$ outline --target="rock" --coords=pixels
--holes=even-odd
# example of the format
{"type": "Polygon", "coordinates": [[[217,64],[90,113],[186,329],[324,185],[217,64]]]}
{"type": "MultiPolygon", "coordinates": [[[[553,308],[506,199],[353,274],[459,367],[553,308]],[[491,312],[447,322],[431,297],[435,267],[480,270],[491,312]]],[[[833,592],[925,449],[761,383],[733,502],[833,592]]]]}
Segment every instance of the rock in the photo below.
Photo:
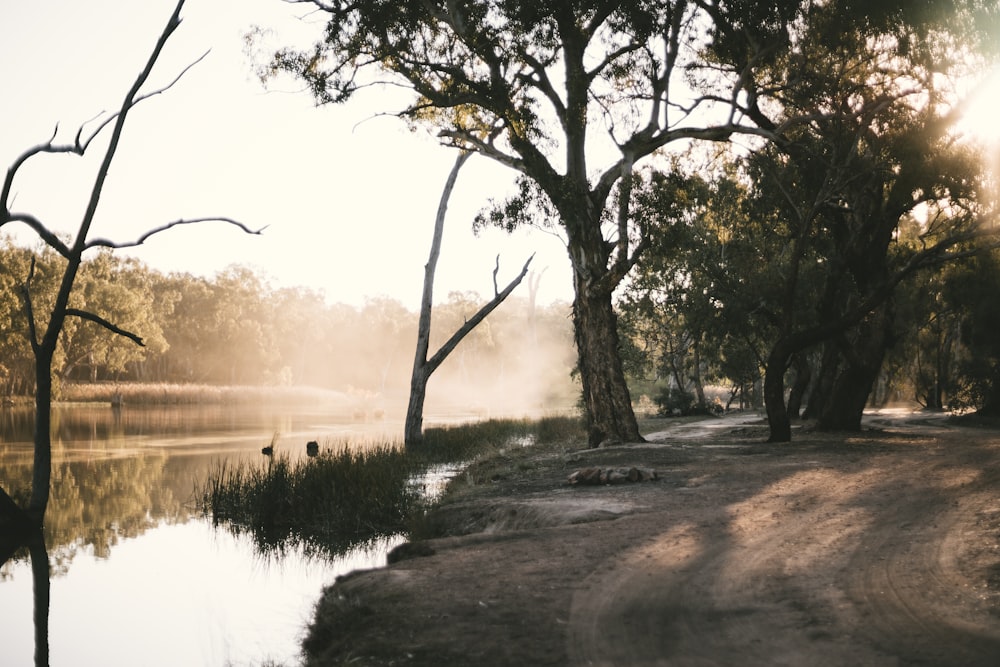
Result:
{"type": "Polygon", "coordinates": [[[405,542],[392,549],[387,555],[387,563],[390,564],[413,558],[429,556],[436,554],[436,552],[427,542],[405,542]]]}
{"type": "Polygon", "coordinates": [[[594,467],[589,467],[572,472],[568,477],[567,482],[572,485],[587,485],[618,484],[622,483],[652,481],[659,478],[655,470],[647,468],[630,467],[626,468],[611,468],[605,469],[594,467]]]}

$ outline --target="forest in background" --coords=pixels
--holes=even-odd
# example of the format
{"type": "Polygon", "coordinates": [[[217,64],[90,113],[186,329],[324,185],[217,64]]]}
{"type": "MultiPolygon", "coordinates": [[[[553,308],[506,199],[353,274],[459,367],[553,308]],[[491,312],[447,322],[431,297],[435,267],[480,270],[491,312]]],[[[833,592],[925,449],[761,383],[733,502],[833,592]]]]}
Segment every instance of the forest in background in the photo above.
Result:
{"type": "MultiPolygon", "coordinates": [[[[355,404],[375,406],[406,401],[418,314],[392,298],[370,298],[360,307],[326,301],[322,293],[306,288],[274,288],[250,267],[232,266],[211,278],[156,271],[138,260],[100,251],[85,266],[74,294],[75,306],[105,312],[122,327],[143,336],[145,348],[81,319],[66,322],[57,362],[57,385],[132,383],[220,386],[313,387],[345,393],[355,404]]],[[[635,403],[667,413],[762,405],[761,386],[770,331],[766,320],[758,312],[768,279],[760,258],[768,252],[762,228],[732,224],[722,229],[716,217],[701,215],[682,226],[672,225],[669,243],[684,250],[667,256],[654,249],[617,299],[622,352],[635,403]]],[[[875,405],[904,401],[930,408],[977,409],[986,403],[994,382],[1000,345],[995,334],[1000,318],[1000,260],[995,254],[983,253],[917,275],[897,288],[893,304],[893,338],[870,400],[875,405]]],[[[534,305],[524,290],[517,292],[466,339],[432,379],[431,401],[499,414],[571,405],[579,397],[569,304],[534,305]]],[[[30,396],[33,390],[33,366],[20,290],[33,254],[36,259],[35,287],[40,304],[55,291],[52,251],[19,247],[5,237],[0,243],[0,390],[5,397],[30,396]]],[[[454,292],[434,308],[433,345],[438,345],[484,302],[478,294],[454,292]]],[[[811,349],[791,374],[809,375],[822,364],[823,347],[811,349]]]]}
{"type": "MultiPolygon", "coordinates": [[[[71,318],[64,327],[54,368],[57,387],[89,383],[137,383],[232,386],[311,387],[342,392],[360,403],[407,400],[418,316],[395,299],[371,297],[360,307],[327,301],[321,292],[305,288],[274,288],[253,269],[233,265],[210,278],[183,273],[162,273],[137,260],[103,250],[94,254],[81,271],[70,302],[74,307],[100,312],[123,329],[143,337],[144,348],[89,321],[71,318]]],[[[515,295],[467,337],[431,380],[432,400],[500,413],[571,404],[576,397],[572,371],[575,357],[568,304],[534,305],[527,297],[515,295]]],[[[0,239],[0,395],[11,397],[32,395],[35,374],[21,291],[33,254],[36,262],[32,290],[36,313],[44,313],[56,290],[60,259],[52,250],[20,247],[7,238],[0,239]]],[[[438,345],[482,304],[478,294],[454,292],[435,307],[431,346],[438,345]]]]}

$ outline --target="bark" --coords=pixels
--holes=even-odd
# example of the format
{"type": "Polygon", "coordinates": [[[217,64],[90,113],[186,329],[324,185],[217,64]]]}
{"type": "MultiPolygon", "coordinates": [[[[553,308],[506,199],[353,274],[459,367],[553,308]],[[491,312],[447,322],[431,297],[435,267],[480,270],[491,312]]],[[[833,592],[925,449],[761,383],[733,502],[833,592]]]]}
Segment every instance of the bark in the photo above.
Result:
{"type": "Polygon", "coordinates": [[[46,349],[38,349],[36,353],[36,376],[33,471],[31,496],[27,512],[34,525],[41,527],[49,499],[52,461],[51,452],[51,412],[52,390],[51,365],[52,353],[46,349]]]}
{"type": "Polygon", "coordinates": [[[610,293],[589,291],[578,284],[573,308],[574,328],[586,415],[589,447],[596,447],[605,442],[643,442],[634,413],[620,357],[616,315],[612,306],[610,293]]]}

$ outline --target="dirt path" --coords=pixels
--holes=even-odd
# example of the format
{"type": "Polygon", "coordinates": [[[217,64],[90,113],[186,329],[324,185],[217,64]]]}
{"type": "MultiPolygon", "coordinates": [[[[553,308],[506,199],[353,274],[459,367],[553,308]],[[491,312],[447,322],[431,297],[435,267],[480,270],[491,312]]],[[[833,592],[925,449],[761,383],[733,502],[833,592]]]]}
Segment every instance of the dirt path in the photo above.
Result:
{"type": "Polygon", "coordinates": [[[508,665],[1000,665],[1000,431],[951,427],[942,422],[883,418],[873,424],[878,430],[847,438],[800,432],[792,445],[764,445],[760,427],[716,422],[710,430],[684,427],[653,434],[657,442],[524,460],[518,474],[460,492],[435,520],[454,536],[427,542],[424,556],[349,577],[327,591],[309,645],[317,664],[508,665]],[[599,487],[567,487],[564,480],[571,470],[588,465],[656,467],[660,481],[599,487]]]}

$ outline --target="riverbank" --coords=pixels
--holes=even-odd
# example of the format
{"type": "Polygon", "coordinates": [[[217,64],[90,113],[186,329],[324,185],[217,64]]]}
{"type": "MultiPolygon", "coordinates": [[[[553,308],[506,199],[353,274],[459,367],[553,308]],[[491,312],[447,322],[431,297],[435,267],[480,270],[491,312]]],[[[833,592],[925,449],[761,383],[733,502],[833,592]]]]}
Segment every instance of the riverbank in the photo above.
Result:
{"type": "Polygon", "coordinates": [[[764,425],[712,420],[695,425],[675,420],[645,423],[648,442],[594,450],[562,446],[514,448],[469,469],[452,483],[447,499],[416,528],[419,541],[397,553],[389,567],[348,574],[324,592],[304,643],[307,665],[515,665],[728,664],[994,665],[1000,652],[1000,546],[1000,430],[960,427],[941,419],[881,418],[869,422],[866,432],[844,436],[799,430],[792,444],[767,444],[764,425]],[[574,471],[592,467],[654,469],[657,480],[609,485],[570,485],[566,479],[574,471]]]}

